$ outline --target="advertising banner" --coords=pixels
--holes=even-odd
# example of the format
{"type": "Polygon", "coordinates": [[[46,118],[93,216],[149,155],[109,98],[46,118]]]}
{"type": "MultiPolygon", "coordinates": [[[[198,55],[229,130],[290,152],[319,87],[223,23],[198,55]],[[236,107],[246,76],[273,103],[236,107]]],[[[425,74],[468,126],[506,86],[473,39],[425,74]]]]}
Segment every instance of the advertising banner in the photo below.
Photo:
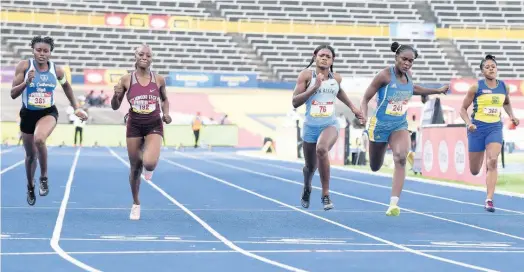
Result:
{"type": "Polygon", "coordinates": [[[113,85],[117,84],[119,79],[124,75],[128,73],[128,70],[116,69],[85,69],[84,72],[84,84],[99,85],[113,85]]]}
{"type": "Polygon", "coordinates": [[[169,28],[168,24],[169,18],[169,16],[165,15],[150,15],[149,18],[149,24],[151,29],[167,29],[169,28]]]}
{"type": "MultiPolygon", "coordinates": [[[[465,95],[471,86],[478,83],[477,79],[462,78],[458,79],[452,79],[450,87],[452,94],[461,94],[465,95]]],[[[510,79],[512,80],[503,80],[506,84],[509,89],[510,96],[524,96],[524,80],[510,79]]]]}
{"type": "Polygon", "coordinates": [[[182,71],[174,71],[169,74],[170,79],[169,80],[171,86],[184,87],[198,87],[205,88],[218,87],[241,88],[257,87],[257,74],[228,73],[218,73],[202,72],[194,71],[196,72],[182,71]]]}
{"type": "Polygon", "coordinates": [[[485,184],[486,173],[485,162],[477,176],[471,174],[469,166],[468,147],[467,133],[464,125],[456,125],[452,126],[440,125],[430,125],[422,128],[422,138],[420,142],[422,150],[422,175],[428,177],[460,181],[471,184],[485,184]]]}
{"type": "Polygon", "coordinates": [[[390,30],[390,36],[393,38],[409,38],[411,39],[416,38],[431,39],[435,39],[436,28],[436,24],[432,24],[428,23],[424,24],[414,23],[391,23],[389,28],[390,30]]]}
{"type": "Polygon", "coordinates": [[[126,16],[126,14],[105,14],[105,24],[108,26],[124,26],[124,20],[126,16]]]}
{"type": "Polygon", "coordinates": [[[15,72],[15,66],[1,66],[0,69],[0,83],[11,83],[14,78],[15,72]]]}

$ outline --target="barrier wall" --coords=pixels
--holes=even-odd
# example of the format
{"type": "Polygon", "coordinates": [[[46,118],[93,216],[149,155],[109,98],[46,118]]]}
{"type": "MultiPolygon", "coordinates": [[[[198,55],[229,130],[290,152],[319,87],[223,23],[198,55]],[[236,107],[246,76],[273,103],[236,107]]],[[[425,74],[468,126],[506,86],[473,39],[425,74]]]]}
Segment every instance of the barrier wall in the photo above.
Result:
{"type": "Polygon", "coordinates": [[[481,168],[480,172],[477,176],[473,176],[470,171],[469,165],[467,131],[464,124],[459,125],[427,125],[422,128],[422,138],[420,143],[422,146],[422,175],[428,177],[460,181],[472,184],[484,184],[486,176],[485,163],[481,168]]]}
{"type": "MultiPolygon", "coordinates": [[[[126,127],[123,125],[86,125],[84,129],[83,138],[83,146],[92,146],[96,143],[100,146],[125,146],[126,142],[126,127]]],[[[233,147],[238,145],[238,127],[235,125],[208,125],[201,129],[199,142],[202,144],[216,146],[229,146],[233,147]]],[[[186,146],[194,146],[194,135],[189,125],[164,125],[165,146],[175,146],[179,145],[186,146]]],[[[73,145],[75,128],[73,124],[58,124],[57,126],[46,142],[50,145],[57,145],[62,144],[69,145],[73,145]]],[[[3,143],[7,141],[10,145],[18,143],[19,128],[18,124],[14,122],[1,122],[1,134],[3,143]]]]}
{"type": "MultiPolygon", "coordinates": [[[[457,79],[452,79],[450,83],[450,90],[452,94],[465,95],[468,91],[470,87],[478,82],[478,79],[461,78],[457,79]]],[[[506,79],[502,81],[504,81],[509,89],[510,96],[524,96],[524,80],[514,79],[506,79]]]]}

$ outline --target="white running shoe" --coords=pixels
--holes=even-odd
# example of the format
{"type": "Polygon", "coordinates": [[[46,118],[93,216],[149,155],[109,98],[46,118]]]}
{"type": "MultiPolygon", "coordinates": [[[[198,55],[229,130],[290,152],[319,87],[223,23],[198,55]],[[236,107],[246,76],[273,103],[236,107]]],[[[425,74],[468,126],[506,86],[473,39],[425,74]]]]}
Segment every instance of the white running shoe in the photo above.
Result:
{"type": "Polygon", "coordinates": [[[144,169],[144,176],[145,180],[150,181],[151,181],[153,173],[153,171],[148,171],[144,169]]]}
{"type": "Polygon", "coordinates": [[[130,220],[139,220],[140,218],[140,205],[137,205],[133,204],[130,214],[130,220]]]}

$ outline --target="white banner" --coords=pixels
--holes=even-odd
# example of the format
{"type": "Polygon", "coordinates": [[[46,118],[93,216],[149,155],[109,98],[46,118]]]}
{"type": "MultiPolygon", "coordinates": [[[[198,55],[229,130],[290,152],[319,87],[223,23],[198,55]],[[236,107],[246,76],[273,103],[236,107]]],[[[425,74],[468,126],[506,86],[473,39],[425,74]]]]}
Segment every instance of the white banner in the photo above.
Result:
{"type": "Polygon", "coordinates": [[[435,39],[436,28],[436,24],[428,24],[406,23],[390,23],[390,37],[395,38],[420,38],[435,39]]]}

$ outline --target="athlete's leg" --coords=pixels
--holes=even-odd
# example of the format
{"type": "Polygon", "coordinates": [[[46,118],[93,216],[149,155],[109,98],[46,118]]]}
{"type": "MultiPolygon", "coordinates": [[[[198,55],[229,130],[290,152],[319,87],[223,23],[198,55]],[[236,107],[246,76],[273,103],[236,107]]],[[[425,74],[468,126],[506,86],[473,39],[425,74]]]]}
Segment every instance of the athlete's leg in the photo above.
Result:
{"type": "Polygon", "coordinates": [[[145,171],[144,175],[147,181],[151,179],[152,173],[157,166],[160,154],[162,142],[162,135],[158,134],[150,134],[145,137],[145,141],[143,155],[143,164],[145,171]]]}
{"type": "Polygon", "coordinates": [[[22,133],[23,144],[25,151],[26,155],[25,160],[25,165],[27,182],[28,194],[28,202],[30,205],[34,205],[35,201],[34,187],[35,185],[33,181],[36,170],[37,164],[37,154],[38,152],[34,143],[34,139],[33,134],[22,133]]]}
{"type": "Polygon", "coordinates": [[[392,191],[392,197],[399,197],[401,193],[405,179],[405,168],[406,164],[407,156],[410,150],[410,143],[409,132],[405,130],[400,130],[392,133],[390,139],[390,145],[392,149],[395,168],[394,169],[392,191]]]}
{"type": "Polygon", "coordinates": [[[139,190],[140,184],[143,165],[142,154],[143,141],[144,141],[142,137],[128,137],[126,140],[127,143],[128,155],[130,163],[130,172],[129,179],[133,200],[134,205],[140,205],[139,194],[139,190]]]}
{"type": "Polygon", "coordinates": [[[487,145],[486,150],[486,157],[487,175],[486,179],[487,191],[487,199],[492,200],[494,195],[496,183],[497,183],[498,171],[497,166],[498,158],[500,154],[502,146],[500,143],[492,142],[487,145]]]}
{"type": "Polygon", "coordinates": [[[329,152],[333,146],[336,142],[338,137],[338,132],[336,126],[329,126],[322,131],[318,139],[316,147],[316,154],[318,162],[319,172],[321,182],[322,186],[322,201],[324,205],[324,209],[327,210],[334,208],[330,200],[329,195],[330,168],[329,152]]]}
{"type": "Polygon", "coordinates": [[[37,121],[35,128],[34,137],[34,142],[36,147],[38,151],[38,158],[40,166],[40,173],[41,171],[40,180],[40,188],[39,195],[43,196],[47,195],[49,191],[48,186],[47,159],[48,157],[47,152],[46,141],[47,139],[54,129],[56,127],[57,121],[55,117],[51,115],[46,115],[37,121]]]}
{"type": "Polygon", "coordinates": [[[387,148],[387,142],[376,142],[370,141],[369,144],[369,155],[370,167],[373,172],[380,170],[380,169],[383,164],[385,155],[387,148]]]}
{"type": "Polygon", "coordinates": [[[302,205],[305,209],[309,207],[310,200],[310,196],[312,188],[311,187],[312,179],[316,171],[318,164],[317,165],[316,148],[316,143],[303,142],[303,149],[304,155],[305,165],[303,169],[304,184],[302,197],[301,199],[302,205]]]}

